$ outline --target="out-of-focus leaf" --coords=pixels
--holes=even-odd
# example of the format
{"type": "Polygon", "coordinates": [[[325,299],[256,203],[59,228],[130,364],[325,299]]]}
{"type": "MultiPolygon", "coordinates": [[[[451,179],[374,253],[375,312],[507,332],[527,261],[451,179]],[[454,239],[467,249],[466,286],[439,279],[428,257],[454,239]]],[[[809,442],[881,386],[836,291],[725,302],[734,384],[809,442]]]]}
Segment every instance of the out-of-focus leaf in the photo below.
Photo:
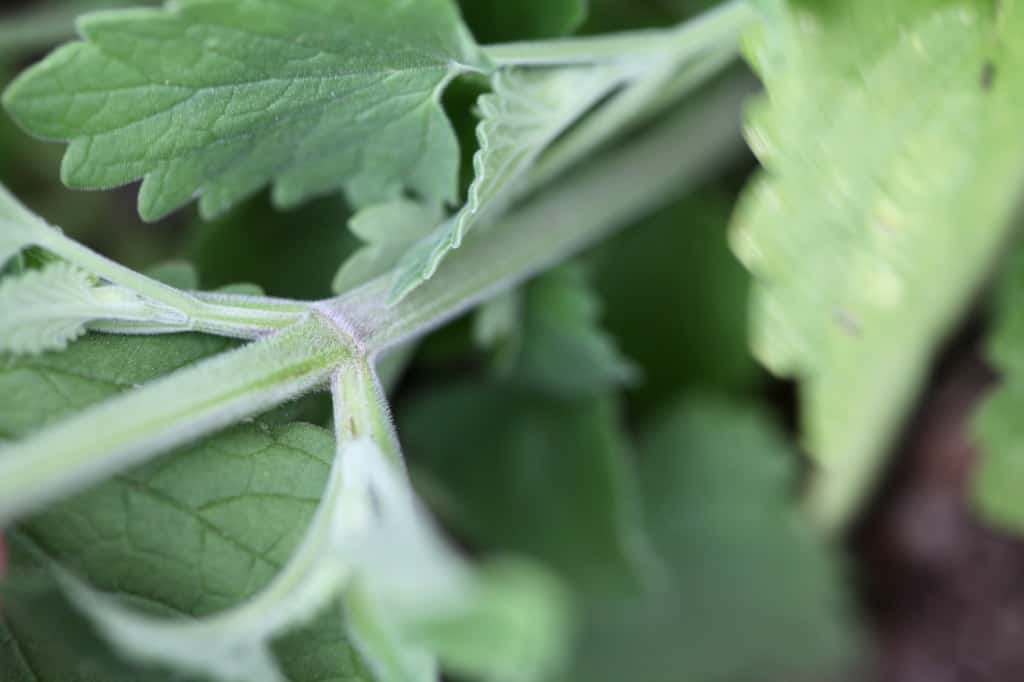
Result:
{"type": "Polygon", "coordinates": [[[1010,37],[1024,32],[1024,7],[1018,3],[927,0],[881,3],[765,0],[763,25],[748,45],[748,58],[764,81],[768,94],[750,112],[746,137],[765,168],[748,188],[737,210],[732,239],[735,251],[754,276],[752,343],[757,356],[772,372],[799,380],[805,442],[824,470],[810,506],[825,527],[842,524],[856,505],[849,491],[865,490],[877,464],[914,401],[938,344],[960,316],[1007,239],[1012,211],[1024,177],[1024,143],[1019,114],[1024,101],[1024,45],[1010,37]]]}
{"type": "Polygon", "coordinates": [[[505,386],[469,384],[431,390],[398,412],[400,430],[415,476],[428,500],[434,501],[442,516],[476,543],[490,550],[519,552],[540,558],[571,579],[573,585],[588,591],[614,589],[634,582],[646,568],[645,540],[638,527],[639,517],[634,478],[627,457],[630,450],[610,400],[561,402],[505,386]]]}
{"type": "Polygon", "coordinates": [[[667,575],[662,584],[634,597],[615,597],[591,602],[572,679],[599,682],[635,679],[647,682],[761,682],[765,680],[807,681],[835,678],[855,643],[836,563],[803,521],[793,501],[795,455],[761,416],[724,404],[688,402],[670,409],[645,433],[641,475],[648,528],[667,575]]]}
{"type": "Polygon", "coordinates": [[[479,343],[494,349],[496,368],[502,377],[523,387],[561,398],[576,398],[597,395],[633,381],[636,369],[619,351],[613,338],[600,327],[601,301],[592,289],[583,267],[574,263],[549,272],[525,286],[485,305],[476,318],[475,336],[479,343]]]}
{"type": "Polygon", "coordinates": [[[747,348],[747,292],[750,280],[728,249],[725,233],[730,207],[726,197],[709,192],[701,196],[685,199],[612,239],[595,253],[595,282],[605,306],[602,322],[630,360],[640,367],[634,398],[642,410],[656,407],[681,390],[741,391],[751,386],[757,376],[757,368],[747,348]]]}
{"type": "Polygon", "coordinates": [[[0,600],[3,604],[3,612],[0,616],[0,678],[6,682],[92,682],[97,679],[106,682],[185,682],[185,678],[169,671],[148,669],[123,661],[97,633],[88,621],[68,600],[53,577],[29,547],[18,547],[19,541],[16,534],[12,541],[16,547],[15,556],[19,562],[15,567],[16,574],[0,586],[0,600]]]}

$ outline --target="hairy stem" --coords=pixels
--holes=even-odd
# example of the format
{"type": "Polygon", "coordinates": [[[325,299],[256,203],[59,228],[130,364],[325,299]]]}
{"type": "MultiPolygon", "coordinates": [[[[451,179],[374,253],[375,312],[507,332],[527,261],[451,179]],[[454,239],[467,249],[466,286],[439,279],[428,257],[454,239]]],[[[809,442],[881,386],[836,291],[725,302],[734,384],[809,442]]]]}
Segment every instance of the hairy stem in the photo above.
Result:
{"type": "Polygon", "coordinates": [[[404,465],[396,432],[393,425],[387,400],[378,378],[370,364],[362,358],[354,358],[352,362],[338,370],[331,379],[331,387],[333,398],[333,413],[336,437],[339,444],[367,438],[377,444],[383,454],[404,471],[404,465]]]}
{"type": "MultiPolygon", "coordinates": [[[[146,333],[188,331],[196,331],[236,338],[252,339],[293,324],[304,314],[305,307],[300,304],[270,299],[265,300],[252,297],[210,296],[198,297],[171,287],[119,264],[66,237],[57,229],[40,232],[39,246],[108,281],[133,290],[151,300],[165,305],[185,315],[189,319],[183,326],[168,326],[164,330],[159,324],[145,327],[146,333]]],[[[96,330],[124,333],[140,333],[128,325],[99,325],[93,325],[96,330]]]]}
{"type": "Polygon", "coordinates": [[[45,505],[60,496],[70,494],[134,464],[273,407],[325,383],[334,368],[351,358],[351,349],[330,325],[319,316],[311,315],[286,330],[242,348],[211,359],[83,411],[20,442],[0,449],[0,523],[45,505]]]}

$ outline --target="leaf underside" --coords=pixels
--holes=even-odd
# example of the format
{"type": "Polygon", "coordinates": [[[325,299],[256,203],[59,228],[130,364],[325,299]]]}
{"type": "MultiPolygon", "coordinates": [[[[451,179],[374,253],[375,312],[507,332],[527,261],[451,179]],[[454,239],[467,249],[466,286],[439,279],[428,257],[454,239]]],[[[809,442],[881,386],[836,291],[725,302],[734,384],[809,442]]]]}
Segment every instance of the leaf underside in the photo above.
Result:
{"type": "Polygon", "coordinates": [[[454,216],[440,225],[429,235],[412,246],[398,262],[393,289],[393,298],[400,298],[431,277],[449,252],[460,246],[466,234],[476,226],[486,226],[489,220],[499,216],[524,189],[530,172],[543,154],[559,136],[571,127],[626,77],[627,71],[621,66],[598,65],[574,68],[546,68],[500,71],[493,80],[493,92],[482,96],[479,101],[481,120],[477,128],[479,149],[474,158],[474,176],[466,205],[454,216]]]}

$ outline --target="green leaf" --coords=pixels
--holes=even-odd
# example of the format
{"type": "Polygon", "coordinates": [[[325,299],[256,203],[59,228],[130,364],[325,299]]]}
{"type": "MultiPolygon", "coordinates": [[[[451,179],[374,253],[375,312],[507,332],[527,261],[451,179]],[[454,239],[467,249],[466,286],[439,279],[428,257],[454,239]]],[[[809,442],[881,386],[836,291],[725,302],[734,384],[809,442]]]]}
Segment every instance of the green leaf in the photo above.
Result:
{"type": "Polygon", "coordinates": [[[993,328],[987,344],[988,357],[1003,377],[1000,386],[984,403],[973,420],[972,433],[981,451],[981,458],[972,475],[971,496],[976,509],[993,525],[1018,533],[1024,532],[1024,504],[1020,492],[1024,487],[1024,431],[1021,426],[1020,416],[1024,407],[1024,310],[1020,305],[1024,291],[1024,253],[1017,247],[1004,275],[999,291],[993,328]]]}
{"type": "Polygon", "coordinates": [[[579,27],[587,16],[589,0],[523,0],[513,3],[502,0],[460,0],[460,6],[464,17],[476,37],[483,43],[552,38],[571,34],[579,27]]]}
{"type": "Polygon", "coordinates": [[[460,246],[467,231],[497,217],[527,188],[528,175],[547,148],[593,106],[629,76],[629,68],[619,65],[572,68],[516,69],[499,71],[493,79],[494,92],[478,99],[482,119],[476,130],[480,148],[474,158],[475,175],[466,205],[455,215],[410,249],[398,264],[393,291],[393,298],[400,298],[432,276],[446,255],[460,246]]]}
{"type": "Polygon", "coordinates": [[[1019,112],[1024,102],[1024,47],[1010,37],[1024,31],[1024,10],[1016,3],[964,3],[930,0],[878,4],[803,1],[766,3],[764,27],[749,43],[748,54],[769,92],[750,113],[747,136],[765,169],[749,187],[738,210],[733,233],[734,250],[755,276],[752,341],[756,355],[774,373],[799,379],[806,446],[825,465],[825,477],[811,504],[825,526],[841,524],[877,463],[913,401],[938,344],[960,315],[1004,242],[1024,168],[1024,136],[1020,133],[1019,112]]]}
{"type": "Polygon", "coordinates": [[[332,288],[336,293],[342,293],[385,273],[397,263],[409,247],[423,237],[437,224],[441,217],[439,210],[415,202],[400,200],[363,209],[349,220],[349,229],[357,237],[364,242],[364,246],[347,259],[335,277],[332,288]]]}
{"type": "Polygon", "coordinates": [[[601,313],[601,302],[591,288],[584,269],[578,265],[567,265],[545,274],[523,288],[486,305],[478,316],[475,332],[478,341],[497,347],[499,372],[506,378],[530,389],[541,391],[555,397],[573,398],[597,395],[636,379],[635,367],[619,353],[614,340],[597,324],[601,313]]]}
{"type": "Polygon", "coordinates": [[[695,682],[836,679],[855,642],[837,569],[794,505],[796,456],[764,418],[738,407],[710,402],[690,402],[675,405],[645,432],[641,474],[648,529],[664,564],[665,580],[634,596],[608,597],[591,603],[577,652],[577,666],[571,679],[598,682],[632,679],[642,669],[644,682],[695,682]]]}
{"type": "Polygon", "coordinates": [[[345,597],[345,612],[349,632],[354,644],[364,655],[378,682],[434,682],[438,675],[436,658],[422,646],[410,642],[370,596],[356,586],[349,589],[345,597]]]}
{"type": "Polygon", "coordinates": [[[345,622],[339,609],[329,608],[313,622],[280,638],[273,645],[275,655],[290,682],[335,682],[359,682],[378,679],[361,656],[356,655],[358,651],[346,631],[345,622]]]}
{"type": "Polygon", "coordinates": [[[87,15],[78,21],[83,40],[62,47],[18,78],[5,94],[4,103],[23,127],[43,138],[70,142],[62,168],[64,183],[77,188],[107,188],[143,178],[138,210],[144,219],[158,219],[198,196],[202,213],[212,218],[272,181],[277,205],[293,206],[312,196],[343,188],[356,205],[395,198],[406,188],[433,202],[455,201],[458,145],[438,100],[444,87],[456,74],[487,67],[449,0],[348,0],[305,0],[298,3],[184,0],[161,10],[119,10],[87,15]]]}
{"type": "Polygon", "coordinates": [[[427,392],[398,413],[399,427],[415,476],[425,496],[454,527],[487,549],[522,553],[547,562],[580,589],[594,592],[636,582],[646,568],[645,542],[639,529],[639,514],[631,468],[626,458],[630,449],[609,400],[564,402],[508,387],[466,384],[427,392]]]}
{"type": "MultiPolygon", "coordinates": [[[[278,572],[308,527],[325,485],[335,446],[331,433],[302,423],[270,426],[259,422],[244,424],[116,478],[12,528],[8,532],[97,586],[160,615],[205,616],[231,607],[263,588],[278,572]]],[[[171,337],[87,336],[63,353],[20,360],[7,359],[0,368],[0,436],[18,438],[61,416],[224,349],[230,343],[209,336],[179,335],[171,337]]],[[[290,682],[310,682],[328,675],[351,681],[370,678],[345,638],[337,619],[326,616],[304,628],[304,635],[282,639],[274,649],[290,682]]],[[[74,668],[40,682],[78,682],[74,668]]],[[[12,548],[12,561],[18,565],[17,545],[12,548]]]]}
{"type": "Polygon", "coordinates": [[[726,238],[726,229],[732,208],[727,197],[705,189],[700,195],[684,199],[627,229],[598,248],[593,259],[593,278],[604,307],[602,324],[620,345],[623,354],[639,367],[638,378],[631,386],[630,397],[641,410],[661,409],[664,403],[683,390],[713,392],[741,392],[751,387],[757,377],[757,367],[747,347],[748,276],[729,251],[726,238]]]}
{"type": "MultiPolygon", "coordinates": [[[[2,587],[5,616],[0,622],[0,674],[5,682],[152,682],[199,682],[199,678],[160,668],[146,667],[120,658],[87,618],[67,597],[56,580],[46,572],[39,572],[42,562],[30,565],[20,556],[21,569],[32,573],[10,577],[2,587]]],[[[352,682],[371,678],[344,636],[344,624],[336,607],[317,617],[314,624],[298,630],[275,643],[274,650],[283,668],[289,672],[288,680],[343,680],[352,682]]]]}
{"type": "Polygon", "coordinates": [[[100,286],[93,277],[81,269],[63,262],[54,262],[39,270],[30,270],[19,276],[0,280],[0,352],[21,353],[36,353],[46,350],[62,350],[72,341],[84,334],[88,323],[97,320],[112,320],[134,322],[180,324],[188,321],[185,315],[149,302],[129,290],[115,286],[100,286]]]}
{"type": "Polygon", "coordinates": [[[475,311],[472,322],[472,332],[473,340],[479,348],[493,351],[495,364],[500,368],[507,370],[515,361],[519,353],[522,339],[523,295],[523,288],[514,288],[484,303],[475,311]]]}
{"type": "Polygon", "coordinates": [[[503,682],[524,682],[550,679],[564,667],[570,629],[569,610],[570,603],[563,585],[534,564],[516,560],[499,560],[484,564],[476,574],[473,589],[460,607],[417,623],[412,629],[416,638],[428,644],[454,673],[503,682]]]}

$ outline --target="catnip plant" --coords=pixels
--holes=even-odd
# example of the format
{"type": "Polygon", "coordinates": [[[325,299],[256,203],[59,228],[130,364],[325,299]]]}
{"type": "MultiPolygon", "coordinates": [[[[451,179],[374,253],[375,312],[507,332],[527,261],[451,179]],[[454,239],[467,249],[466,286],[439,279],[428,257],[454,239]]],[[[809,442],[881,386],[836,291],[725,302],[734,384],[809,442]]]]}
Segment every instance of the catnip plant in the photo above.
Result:
{"type": "MultiPolygon", "coordinates": [[[[918,397],[938,348],[995,271],[1010,243],[1024,157],[1018,121],[1024,89],[1024,7],[1014,0],[728,0],[671,26],[571,35],[589,13],[583,0],[511,3],[440,0],[178,0],[163,6],[106,8],[77,16],[76,37],[18,73],[3,93],[3,107],[24,134],[65,145],[59,178],[71,189],[105,190],[138,181],[137,213],[153,222],[196,205],[203,221],[220,221],[264,190],[279,211],[292,211],[324,197],[344,197],[357,246],[338,267],[331,297],[311,301],[269,295],[249,283],[203,289],[190,265],[139,272],[83,245],[0,185],[0,515],[12,574],[0,594],[0,680],[49,682],[204,679],[243,682],[458,679],[524,680],[690,680],[815,679],[844,669],[862,645],[832,540],[855,518],[918,397]],[[750,275],[750,347],[764,368],[799,385],[800,438],[811,474],[796,504],[792,447],[759,410],[721,398],[658,400],[659,411],[634,439],[616,396],[659,373],[638,368],[605,329],[585,255],[624,228],[735,167],[745,139],[760,165],[732,212],[728,245],[750,275]],[[421,345],[457,327],[467,316],[499,379],[432,392],[394,419],[394,387],[421,345]],[[293,416],[326,391],[332,408],[320,425],[293,416]],[[465,139],[452,97],[471,99],[476,139],[465,139]],[[434,481],[420,480],[402,453],[414,440],[434,481]],[[724,632],[741,621],[756,635],[736,637],[724,632]],[[502,28],[509,41],[481,37],[502,28]]],[[[977,421],[987,455],[975,488],[979,508],[999,525],[1024,528],[1015,439],[1016,307],[1007,302],[997,324],[995,359],[1010,380],[977,421]]],[[[0,26],[0,44],[16,53],[63,39],[76,8],[0,26]]],[[[620,279],[627,306],[679,305],[695,291],[631,289],[657,261],[657,244],[620,279]]],[[[714,256],[664,248],[670,274],[714,256]]],[[[659,319],[630,320],[630,332],[658,344],[659,319]]],[[[629,261],[629,249],[608,250],[609,270],[629,261]]]]}

